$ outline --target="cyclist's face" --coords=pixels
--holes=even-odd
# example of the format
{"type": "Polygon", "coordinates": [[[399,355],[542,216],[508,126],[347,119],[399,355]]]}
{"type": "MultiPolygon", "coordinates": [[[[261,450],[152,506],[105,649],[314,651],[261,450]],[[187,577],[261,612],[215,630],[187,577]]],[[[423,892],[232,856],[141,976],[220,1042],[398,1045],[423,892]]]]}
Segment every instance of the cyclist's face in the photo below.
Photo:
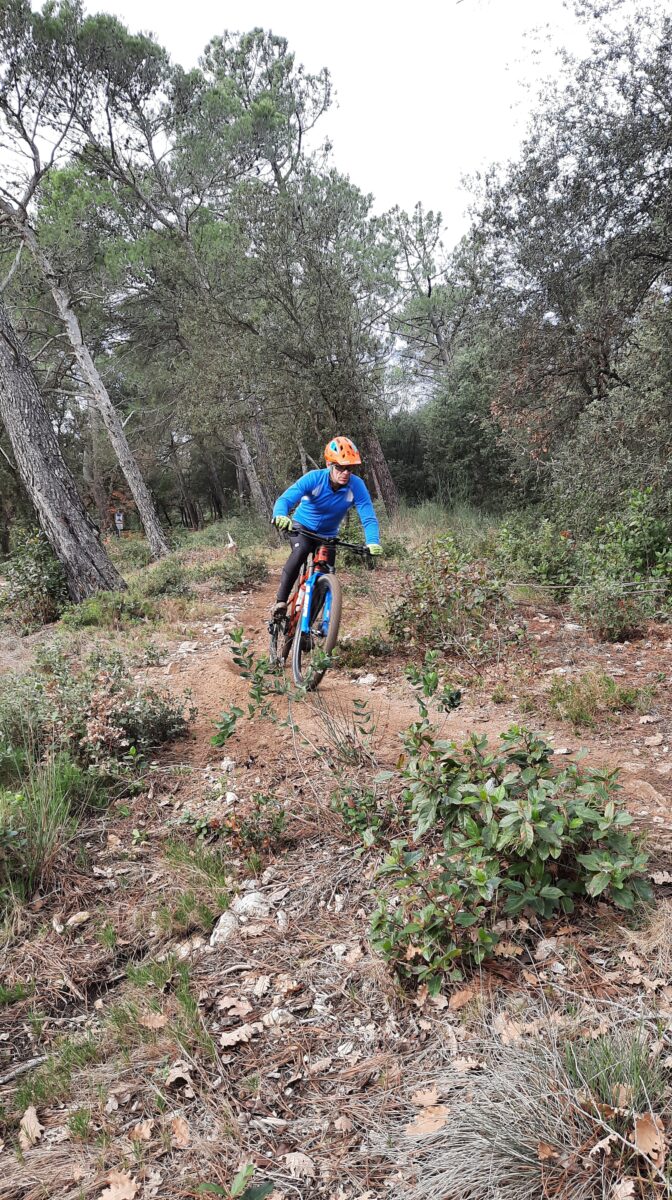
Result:
{"type": "Polygon", "coordinates": [[[347,466],[341,466],[337,464],[333,464],[331,468],[331,476],[335,483],[342,484],[342,485],[347,483],[351,474],[351,469],[347,466]]]}

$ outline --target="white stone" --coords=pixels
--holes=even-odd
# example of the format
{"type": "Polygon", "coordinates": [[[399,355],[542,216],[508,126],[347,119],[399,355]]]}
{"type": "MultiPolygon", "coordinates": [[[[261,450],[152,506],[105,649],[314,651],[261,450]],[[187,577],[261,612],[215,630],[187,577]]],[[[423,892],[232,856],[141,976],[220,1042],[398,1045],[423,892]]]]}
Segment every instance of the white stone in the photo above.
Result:
{"type": "Polygon", "coordinates": [[[237,897],[233,902],[231,906],[231,911],[239,917],[258,919],[266,918],[270,913],[270,907],[265,897],[259,892],[251,892],[246,895],[237,897]]]}
{"type": "Polygon", "coordinates": [[[212,932],[210,939],[210,945],[214,947],[228,942],[234,938],[238,932],[240,923],[234,911],[226,910],[220,917],[212,932]]]}
{"type": "Polygon", "coordinates": [[[359,686],[368,687],[372,687],[377,681],[377,676],[374,674],[367,674],[360,677],[357,682],[359,686]]]}
{"type": "Polygon", "coordinates": [[[227,756],[221,761],[220,766],[220,770],[225,773],[228,773],[233,771],[235,767],[235,761],[227,756]]]}

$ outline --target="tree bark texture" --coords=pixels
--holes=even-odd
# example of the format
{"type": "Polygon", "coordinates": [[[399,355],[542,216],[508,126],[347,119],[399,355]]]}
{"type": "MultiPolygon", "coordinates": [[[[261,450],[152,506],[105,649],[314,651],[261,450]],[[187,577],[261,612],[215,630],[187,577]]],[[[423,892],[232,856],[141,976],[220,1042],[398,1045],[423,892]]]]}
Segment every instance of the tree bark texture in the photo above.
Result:
{"type": "Polygon", "coordinates": [[[387,515],[392,516],[398,507],[399,503],[398,492],[377,434],[373,428],[369,426],[363,437],[366,462],[375,478],[387,515]]]}
{"type": "Polygon", "coordinates": [[[270,506],[262,488],[253,458],[241,429],[236,428],[233,435],[234,447],[239,458],[247,480],[253,506],[260,516],[269,521],[272,514],[272,506],[270,506]]]}
{"type": "Polygon", "coordinates": [[[79,319],[72,305],[68,291],[63,287],[56,269],[40,246],[36,234],[29,222],[20,220],[10,211],[15,227],[30,250],[36,263],[52,294],[58,314],[63,323],[80,370],[107,430],[111,443],[136,505],[153,557],[159,558],[168,553],[169,548],[161,527],[151,495],[143,479],[127,440],[122,424],[84,340],[79,319]]]}
{"type": "Polygon", "coordinates": [[[28,359],[17,338],[3,304],[0,299],[0,415],[11,443],[20,477],[37,512],[40,525],[64,569],[69,595],[73,601],[80,601],[100,590],[125,589],[125,583],[108,558],[94,524],[85,509],[74,480],[62,456],[54,428],[42,400],[28,359]]]}

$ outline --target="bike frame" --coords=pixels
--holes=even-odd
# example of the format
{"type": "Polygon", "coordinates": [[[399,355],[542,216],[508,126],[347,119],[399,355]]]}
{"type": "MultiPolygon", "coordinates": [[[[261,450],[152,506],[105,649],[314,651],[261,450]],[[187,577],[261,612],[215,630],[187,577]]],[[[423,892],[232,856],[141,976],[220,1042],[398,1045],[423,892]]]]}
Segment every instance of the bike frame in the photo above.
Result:
{"type": "MultiPolygon", "coordinates": [[[[326,559],[327,547],[335,546],[353,550],[358,553],[368,555],[366,548],[360,545],[342,541],[337,538],[323,540],[316,536],[314,548],[311,552],[312,561],[308,569],[299,579],[297,585],[296,597],[292,610],[288,615],[288,637],[295,635],[297,621],[300,620],[302,633],[310,633],[310,616],[313,591],[317,581],[322,574],[335,573],[335,568],[329,565],[326,559]]],[[[321,623],[321,632],[325,637],[328,629],[331,611],[331,592],[326,597],[321,623]]],[[[289,537],[298,532],[308,531],[295,529],[286,532],[289,537]]]]}

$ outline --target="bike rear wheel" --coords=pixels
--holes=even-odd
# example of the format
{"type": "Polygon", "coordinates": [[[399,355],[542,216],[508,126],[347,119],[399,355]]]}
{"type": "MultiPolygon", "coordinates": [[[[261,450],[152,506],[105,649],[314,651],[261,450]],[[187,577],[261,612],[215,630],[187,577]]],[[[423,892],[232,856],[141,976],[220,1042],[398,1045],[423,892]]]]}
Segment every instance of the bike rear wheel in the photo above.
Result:
{"type": "MultiPolygon", "coordinates": [[[[269,626],[269,661],[272,666],[286,665],[292,649],[296,616],[296,610],[298,583],[294,583],[286,608],[287,615],[280,621],[270,621],[269,626]]],[[[303,575],[305,568],[305,563],[301,569],[301,575],[303,575]]]]}
{"type": "Polygon", "coordinates": [[[297,626],[292,649],[292,670],[294,681],[297,686],[304,686],[311,690],[317,688],[329,664],[323,665],[323,657],[331,653],[337,642],[341,616],[342,602],[342,594],[340,582],[334,574],[323,574],[318,577],[313,587],[311,600],[310,627],[308,632],[301,632],[301,620],[297,626]],[[330,602],[327,625],[324,629],[324,610],[329,596],[330,602]]]}

